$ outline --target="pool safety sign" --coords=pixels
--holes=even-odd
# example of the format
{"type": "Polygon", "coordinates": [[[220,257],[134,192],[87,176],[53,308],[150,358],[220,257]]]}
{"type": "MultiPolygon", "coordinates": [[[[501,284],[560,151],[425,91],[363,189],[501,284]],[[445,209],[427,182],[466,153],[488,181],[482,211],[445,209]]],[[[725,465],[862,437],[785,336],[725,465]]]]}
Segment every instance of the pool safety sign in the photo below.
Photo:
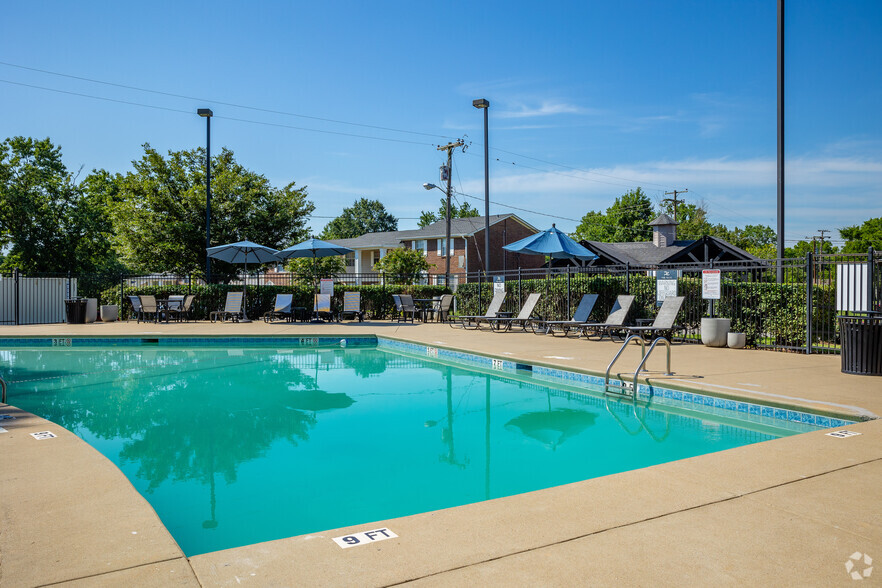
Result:
{"type": "Polygon", "coordinates": [[[493,276],[493,287],[494,295],[498,293],[505,293],[505,284],[503,276],[493,276]]]}
{"type": "Polygon", "coordinates": [[[346,548],[374,543],[388,539],[399,537],[393,532],[386,528],[382,528],[340,537],[333,538],[333,541],[337,543],[341,548],[346,548]]]}
{"type": "Polygon", "coordinates": [[[721,300],[721,270],[702,270],[702,299],[721,300]]]}
{"type": "Polygon", "coordinates": [[[677,296],[678,286],[677,280],[678,276],[678,270],[658,270],[656,273],[656,288],[657,292],[656,297],[657,305],[661,305],[665,298],[669,296],[677,296]]]}

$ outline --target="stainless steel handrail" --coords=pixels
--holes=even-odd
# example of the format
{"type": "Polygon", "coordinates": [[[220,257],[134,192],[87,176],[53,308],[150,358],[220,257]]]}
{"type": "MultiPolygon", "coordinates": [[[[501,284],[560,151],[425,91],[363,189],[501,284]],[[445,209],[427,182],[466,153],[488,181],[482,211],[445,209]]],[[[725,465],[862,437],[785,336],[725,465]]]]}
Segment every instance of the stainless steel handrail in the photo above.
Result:
{"type": "Polygon", "coordinates": [[[634,392],[636,398],[637,382],[637,378],[639,373],[643,368],[646,362],[654,349],[659,342],[663,342],[665,344],[667,351],[667,370],[664,375],[669,376],[673,375],[670,365],[671,353],[671,345],[669,341],[663,337],[657,337],[652,343],[648,351],[643,357],[634,374],[633,380],[634,392]]]}
{"type": "MultiPolygon", "coordinates": [[[[629,343],[633,339],[638,339],[641,345],[641,351],[642,357],[645,362],[646,353],[645,342],[641,336],[631,334],[627,337],[617,353],[608,366],[605,374],[604,387],[604,393],[608,393],[610,374],[610,372],[613,366],[619,358],[629,343]]],[[[636,399],[636,385],[633,394],[636,399]]]]}
{"type": "Polygon", "coordinates": [[[0,400],[3,404],[7,404],[7,383],[0,376],[0,400]]]}

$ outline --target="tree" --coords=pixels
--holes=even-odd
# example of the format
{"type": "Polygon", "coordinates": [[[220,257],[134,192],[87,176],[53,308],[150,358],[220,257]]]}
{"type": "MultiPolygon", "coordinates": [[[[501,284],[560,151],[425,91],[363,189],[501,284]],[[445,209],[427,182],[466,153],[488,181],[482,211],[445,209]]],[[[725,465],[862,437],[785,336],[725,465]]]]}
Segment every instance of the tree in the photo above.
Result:
{"type": "Polygon", "coordinates": [[[839,229],[840,234],[846,241],[842,251],[845,253],[866,253],[871,246],[878,251],[882,250],[882,217],[867,219],[861,226],[852,226],[839,229]]]}
{"type": "Polygon", "coordinates": [[[397,231],[398,219],[387,212],[384,206],[380,201],[361,198],[348,208],[344,208],[343,213],[328,223],[319,237],[326,240],[353,238],[368,233],[392,231],[397,231]]]}
{"type": "MultiPolygon", "coordinates": [[[[446,198],[441,198],[438,212],[434,213],[427,211],[422,211],[418,225],[421,228],[438,221],[446,219],[446,198]]],[[[467,202],[462,202],[458,207],[455,202],[451,202],[451,219],[456,218],[467,218],[480,216],[479,212],[467,202]]]]}
{"type": "Polygon", "coordinates": [[[651,201],[639,187],[616,199],[615,203],[607,209],[606,214],[592,211],[584,215],[573,236],[577,239],[610,242],[622,242],[643,241],[650,240],[652,231],[649,224],[655,217],[651,201]]]}
{"type": "MultiPolygon", "coordinates": [[[[135,270],[152,272],[201,273],[205,266],[205,230],[206,204],[204,166],[205,152],[203,148],[181,151],[170,151],[166,158],[145,143],[143,158],[133,162],[134,171],[103,182],[104,196],[115,201],[111,211],[115,232],[115,242],[123,260],[135,270]]],[[[249,239],[278,250],[307,237],[306,220],[315,207],[307,198],[306,188],[297,188],[293,181],[283,188],[274,188],[265,177],[246,169],[236,162],[232,151],[225,149],[212,160],[211,244],[216,245],[249,239]]],[[[212,260],[212,272],[230,277],[240,266],[212,260]]]]}
{"type": "Polygon", "coordinates": [[[402,248],[396,248],[388,251],[385,256],[376,262],[374,266],[375,270],[384,272],[390,277],[403,283],[412,284],[419,278],[421,274],[427,271],[430,267],[434,267],[434,264],[429,264],[422,252],[417,250],[402,248]]]}
{"type": "Polygon", "coordinates": [[[323,278],[333,278],[346,271],[345,260],[339,256],[328,256],[314,259],[310,257],[298,258],[292,258],[285,266],[288,271],[299,275],[312,281],[317,281],[323,278]]]}
{"type": "Polygon", "coordinates": [[[0,246],[9,249],[1,265],[6,269],[17,267],[28,272],[56,272],[91,273],[116,269],[119,265],[110,243],[111,224],[104,212],[104,201],[85,191],[83,185],[77,185],[74,177],[64,166],[60,147],[54,146],[49,138],[38,140],[18,136],[6,139],[0,146],[0,246]]]}

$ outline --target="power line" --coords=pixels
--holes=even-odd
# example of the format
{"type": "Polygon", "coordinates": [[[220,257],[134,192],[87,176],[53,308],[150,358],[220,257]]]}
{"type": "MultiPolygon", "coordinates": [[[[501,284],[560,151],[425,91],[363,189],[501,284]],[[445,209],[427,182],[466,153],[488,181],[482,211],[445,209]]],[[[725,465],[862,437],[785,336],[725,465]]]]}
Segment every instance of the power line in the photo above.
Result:
{"type": "Polygon", "coordinates": [[[273,114],[296,117],[325,122],[348,125],[387,131],[419,135],[437,138],[450,139],[450,137],[427,133],[366,124],[307,115],[239,104],[173,93],[111,82],[30,67],[0,61],[1,65],[82,81],[170,97],[178,98],[221,105],[273,114]]]}

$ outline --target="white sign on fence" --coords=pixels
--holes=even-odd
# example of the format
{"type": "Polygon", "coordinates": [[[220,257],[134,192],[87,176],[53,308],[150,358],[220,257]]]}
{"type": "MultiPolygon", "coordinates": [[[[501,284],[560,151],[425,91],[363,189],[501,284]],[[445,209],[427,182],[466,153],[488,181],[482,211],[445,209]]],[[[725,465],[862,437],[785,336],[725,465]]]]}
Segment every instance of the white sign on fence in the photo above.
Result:
{"type": "Polygon", "coordinates": [[[661,305],[665,298],[669,296],[677,296],[678,288],[678,270],[658,270],[656,273],[656,297],[657,305],[661,305]]]}
{"type": "Polygon", "coordinates": [[[854,264],[838,264],[836,278],[836,307],[837,311],[864,312],[869,311],[867,296],[868,268],[866,263],[858,263],[854,264]]]}
{"type": "Polygon", "coordinates": [[[702,270],[702,298],[705,299],[717,300],[721,299],[721,270],[702,270]]]}
{"type": "Polygon", "coordinates": [[[320,284],[320,294],[333,295],[334,283],[333,279],[322,278],[320,284]]]}
{"type": "Polygon", "coordinates": [[[504,278],[501,276],[494,276],[493,280],[493,286],[494,294],[499,293],[505,293],[505,287],[504,278]]]}

